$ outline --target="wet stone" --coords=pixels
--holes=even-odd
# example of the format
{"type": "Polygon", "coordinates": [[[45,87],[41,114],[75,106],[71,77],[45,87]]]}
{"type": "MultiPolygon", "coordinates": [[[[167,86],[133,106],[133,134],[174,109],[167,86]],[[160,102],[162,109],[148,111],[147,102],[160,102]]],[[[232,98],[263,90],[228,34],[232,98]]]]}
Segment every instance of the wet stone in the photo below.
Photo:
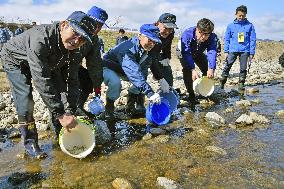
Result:
{"type": "Polygon", "coordinates": [[[164,134],[167,132],[163,129],[159,128],[151,128],[150,131],[151,134],[155,136],[164,134]]]}
{"type": "Polygon", "coordinates": [[[276,101],[282,104],[284,104],[284,98],[280,98],[276,101]]]}
{"type": "Polygon", "coordinates": [[[152,138],[152,134],[150,133],[148,133],[144,135],[142,139],[143,140],[150,140],[152,138]]]}
{"type": "Polygon", "coordinates": [[[257,88],[248,88],[247,87],[246,92],[250,94],[258,93],[259,91],[259,89],[257,88]]]}
{"type": "Polygon", "coordinates": [[[182,187],[180,186],[174,181],[166,177],[158,177],[157,180],[157,185],[163,188],[164,189],[182,189],[182,187]]]}
{"type": "Polygon", "coordinates": [[[21,136],[20,131],[19,130],[15,128],[11,128],[9,131],[8,136],[9,139],[16,138],[20,138],[21,136]]]}
{"type": "Polygon", "coordinates": [[[112,186],[116,189],[134,189],[134,188],[130,182],[126,179],[122,178],[117,178],[112,182],[112,186]]]}
{"type": "Polygon", "coordinates": [[[281,118],[284,118],[284,110],[280,110],[276,112],[276,115],[281,118]]]}
{"type": "Polygon", "coordinates": [[[235,121],[237,124],[241,124],[250,125],[254,123],[253,119],[249,116],[245,114],[243,114],[235,121]]]}
{"type": "Polygon", "coordinates": [[[249,102],[251,101],[245,100],[240,100],[242,101],[237,101],[236,104],[236,106],[245,106],[245,107],[253,105],[249,102]]]}
{"type": "Polygon", "coordinates": [[[223,155],[227,155],[227,152],[223,149],[219,147],[215,146],[207,146],[205,149],[209,151],[211,151],[219,154],[225,156],[223,155]]]}

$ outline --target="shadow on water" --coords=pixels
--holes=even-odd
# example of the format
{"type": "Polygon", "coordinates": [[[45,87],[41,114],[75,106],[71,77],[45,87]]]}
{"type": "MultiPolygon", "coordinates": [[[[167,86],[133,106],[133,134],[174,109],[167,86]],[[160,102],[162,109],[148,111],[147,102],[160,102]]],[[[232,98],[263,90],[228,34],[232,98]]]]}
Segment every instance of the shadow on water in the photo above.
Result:
{"type": "Polygon", "coordinates": [[[156,183],[157,177],[164,176],[177,182],[184,188],[284,188],[284,132],[283,128],[284,120],[275,116],[275,112],[284,109],[284,104],[276,100],[284,97],[284,86],[282,81],[274,85],[258,85],[260,93],[239,95],[234,94],[217,102],[211,106],[197,105],[195,113],[189,110],[179,116],[164,128],[166,132],[165,134],[147,139],[142,138],[148,131],[145,119],[118,120],[106,122],[112,133],[112,140],[104,145],[97,145],[94,151],[87,158],[79,160],[66,155],[57,147],[53,147],[49,132],[47,138],[40,141],[41,146],[49,154],[48,158],[43,160],[17,159],[16,155],[23,149],[17,140],[9,140],[1,135],[0,148],[2,149],[0,163],[1,170],[0,175],[0,188],[27,188],[31,187],[40,188],[56,187],[61,188],[111,188],[111,182],[118,177],[126,178],[137,188],[157,188],[156,183]],[[255,124],[250,126],[242,127],[235,125],[235,121],[242,113],[256,112],[268,118],[271,122],[267,124],[255,124]],[[205,114],[210,111],[214,111],[227,120],[224,125],[216,127],[204,119],[205,114]],[[252,101],[253,106],[243,108],[235,106],[235,102],[243,99],[252,101]],[[254,103],[255,98],[259,100],[254,103]]]}

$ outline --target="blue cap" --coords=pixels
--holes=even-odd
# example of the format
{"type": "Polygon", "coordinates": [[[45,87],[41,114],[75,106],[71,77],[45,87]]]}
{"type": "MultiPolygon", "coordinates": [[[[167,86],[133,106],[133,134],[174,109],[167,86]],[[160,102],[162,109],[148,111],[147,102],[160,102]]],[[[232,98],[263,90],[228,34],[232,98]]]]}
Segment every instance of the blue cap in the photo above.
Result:
{"type": "Polygon", "coordinates": [[[162,43],[159,37],[159,32],[160,34],[159,28],[152,24],[145,24],[141,26],[140,29],[140,33],[144,35],[153,41],[157,43],[162,43]]]}
{"type": "Polygon", "coordinates": [[[175,28],[179,29],[178,28],[176,24],[176,16],[170,13],[166,13],[162,14],[159,18],[158,22],[159,22],[163,23],[166,28],[175,28]]]}
{"type": "Polygon", "coordinates": [[[98,7],[94,6],[86,13],[90,16],[90,17],[99,22],[106,25],[108,27],[105,23],[105,22],[108,18],[108,15],[105,10],[102,9],[98,7]]]}
{"type": "Polygon", "coordinates": [[[86,39],[92,43],[92,42],[91,38],[97,27],[97,25],[95,21],[86,14],[83,12],[79,11],[75,11],[69,16],[68,16],[67,20],[69,24],[75,31],[76,32],[83,36],[86,39]]]}

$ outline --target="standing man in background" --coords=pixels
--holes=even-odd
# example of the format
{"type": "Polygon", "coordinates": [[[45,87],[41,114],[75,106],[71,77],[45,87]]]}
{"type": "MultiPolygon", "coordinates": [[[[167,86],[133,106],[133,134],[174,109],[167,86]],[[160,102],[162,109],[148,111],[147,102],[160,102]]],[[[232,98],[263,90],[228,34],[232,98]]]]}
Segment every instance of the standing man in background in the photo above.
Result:
{"type": "Polygon", "coordinates": [[[224,38],[224,50],[226,63],[224,66],[221,76],[221,88],[223,89],[229,75],[229,71],[236,60],[238,56],[240,61],[239,86],[239,90],[244,90],[244,86],[247,74],[247,66],[249,60],[249,64],[252,62],[255,54],[256,42],[256,35],[255,30],[253,24],[249,22],[246,18],[247,12],[247,6],[242,5],[236,8],[236,18],[233,23],[229,24],[227,27],[224,38]]]}
{"type": "Polygon", "coordinates": [[[124,41],[128,40],[128,38],[125,34],[125,30],[121,28],[120,30],[119,28],[119,35],[116,39],[116,45],[118,45],[118,44],[123,42],[124,41]]]}
{"type": "Polygon", "coordinates": [[[14,36],[12,32],[6,27],[4,27],[4,23],[0,23],[0,52],[2,48],[5,43],[6,43],[14,36]]]}

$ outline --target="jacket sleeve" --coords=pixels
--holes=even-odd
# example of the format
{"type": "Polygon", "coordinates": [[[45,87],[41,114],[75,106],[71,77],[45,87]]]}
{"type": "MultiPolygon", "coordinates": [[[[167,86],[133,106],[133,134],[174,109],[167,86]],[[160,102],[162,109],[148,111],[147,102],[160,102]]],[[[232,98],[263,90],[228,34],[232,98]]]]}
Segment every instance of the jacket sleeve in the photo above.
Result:
{"type": "Polygon", "coordinates": [[[146,81],[146,79],[142,73],[141,69],[134,56],[132,53],[126,53],[123,58],[122,61],[122,68],[125,73],[127,77],[134,86],[140,89],[140,91],[147,95],[147,97],[149,97],[153,95],[154,93],[151,87],[146,81]]]}
{"type": "Polygon", "coordinates": [[[190,46],[191,39],[188,33],[186,32],[185,31],[182,35],[181,40],[181,53],[184,60],[186,62],[187,68],[191,69],[195,69],[195,66],[193,58],[191,53],[192,51],[191,47],[190,46]]]}
{"type": "Polygon", "coordinates": [[[209,41],[209,43],[207,49],[207,54],[208,66],[210,69],[214,69],[215,71],[216,67],[216,63],[217,49],[217,36],[215,34],[211,34],[209,41]]]}
{"type": "Polygon", "coordinates": [[[161,59],[160,55],[159,51],[160,53],[160,48],[155,46],[153,49],[153,51],[151,50],[152,51],[150,55],[152,60],[152,65],[151,63],[150,69],[154,77],[158,80],[162,79],[163,77],[164,79],[164,75],[162,70],[163,70],[162,66],[159,61],[161,59]]]}
{"type": "Polygon", "coordinates": [[[174,36],[173,32],[172,35],[171,33],[167,40],[167,44],[166,42],[165,46],[162,46],[162,53],[161,55],[162,59],[171,59],[171,49],[172,41],[174,37],[174,36]]]}
{"type": "Polygon", "coordinates": [[[227,27],[224,37],[224,53],[228,53],[229,52],[229,48],[231,35],[230,25],[228,26],[227,27]]]}
{"type": "Polygon", "coordinates": [[[101,85],[103,81],[103,70],[102,61],[99,44],[98,45],[98,41],[96,41],[92,47],[91,45],[89,52],[85,58],[86,58],[86,64],[88,72],[93,84],[94,89],[95,89],[102,86],[101,85]]]}
{"type": "Polygon", "coordinates": [[[77,108],[77,104],[79,96],[79,81],[78,76],[79,64],[76,62],[71,62],[68,67],[66,71],[68,72],[68,78],[67,82],[68,86],[67,97],[68,107],[65,109],[70,110],[70,112],[74,115],[77,108]]]}
{"type": "Polygon", "coordinates": [[[64,107],[62,102],[61,101],[60,94],[55,88],[51,80],[51,72],[49,68],[48,70],[48,53],[49,55],[48,49],[42,41],[43,41],[43,39],[39,37],[34,37],[33,35],[33,38],[27,38],[26,44],[27,50],[27,59],[30,69],[34,84],[45,104],[52,114],[57,117],[64,114],[64,107]]]}
{"type": "Polygon", "coordinates": [[[251,25],[250,38],[250,55],[254,55],[255,54],[256,42],[256,35],[255,30],[253,24],[251,25]]]}

